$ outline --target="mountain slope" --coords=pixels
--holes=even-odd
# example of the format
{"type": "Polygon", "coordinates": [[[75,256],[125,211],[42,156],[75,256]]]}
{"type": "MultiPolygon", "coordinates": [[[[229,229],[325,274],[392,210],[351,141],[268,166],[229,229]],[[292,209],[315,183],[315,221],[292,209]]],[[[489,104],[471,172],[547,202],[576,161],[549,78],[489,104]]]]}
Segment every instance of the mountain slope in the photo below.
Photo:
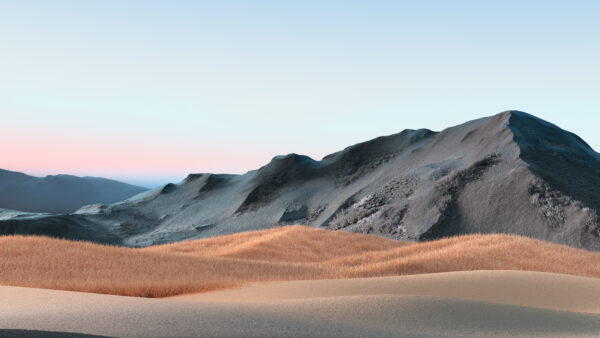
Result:
{"type": "Polygon", "coordinates": [[[41,177],[34,177],[22,173],[4,170],[0,169],[0,208],[32,212],[65,213],[73,212],[84,205],[95,203],[113,203],[126,199],[148,189],[108,179],[91,177],[79,177],[68,175],[60,175],[41,177]]]}
{"type": "Polygon", "coordinates": [[[549,123],[522,112],[508,111],[497,115],[472,121],[438,132],[425,129],[404,131],[355,145],[317,161],[305,156],[294,154],[276,157],[262,168],[240,175],[193,174],[179,184],[171,184],[116,204],[87,206],[75,215],[120,240],[115,243],[133,246],[144,246],[298,223],[322,228],[376,234],[395,239],[426,240],[466,233],[512,233],[593,250],[600,250],[600,229],[596,212],[600,207],[600,156],[578,137],[549,123]]]}

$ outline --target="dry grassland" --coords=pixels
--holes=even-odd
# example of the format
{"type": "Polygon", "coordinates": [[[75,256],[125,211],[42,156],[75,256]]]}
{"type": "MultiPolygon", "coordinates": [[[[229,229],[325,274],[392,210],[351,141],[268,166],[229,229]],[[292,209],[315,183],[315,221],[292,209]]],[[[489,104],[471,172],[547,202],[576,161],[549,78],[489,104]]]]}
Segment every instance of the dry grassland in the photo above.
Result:
{"type": "Polygon", "coordinates": [[[138,249],[107,246],[84,242],[77,242],[41,237],[10,236],[0,237],[0,285],[8,285],[147,297],[158,297],[228,288],[261,281],[322,279],[383,276],[471,270],[523,270],[549,272],[594,277],[600,277],[600,254],[513,235],[469,235],[421,243],[411,243],[389,240],[373,236],[292,226],[138,249]]]}

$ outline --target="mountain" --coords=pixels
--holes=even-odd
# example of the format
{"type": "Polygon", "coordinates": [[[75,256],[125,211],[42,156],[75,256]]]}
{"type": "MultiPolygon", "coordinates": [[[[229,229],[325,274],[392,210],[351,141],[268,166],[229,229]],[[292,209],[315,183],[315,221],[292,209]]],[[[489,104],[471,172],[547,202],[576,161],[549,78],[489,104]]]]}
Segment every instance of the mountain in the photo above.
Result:
{"type": "Polygon", "coordinates": [[[68,175],[58,175],[42,177],[34,177],[18,172],[9,171],[0,169],[0,208],[31,212],[56,213],[69,213],[75,211],[84,205],[95,203],[113,203],[123,200],[148,189],[108,179],[92,177],[79,177],[68,175]]]}
{"type": "Polygon", "coordinates": [[[320,228],[375,234],[395,239],[426,240],[467,233],[513,233],[592,250],[600,250],[600,226],[597,213],[600,208],[600,156],[579,137],[548,122],[519,111],[508,111],[497,115],[472,121],[438,132],[425,129],[409,130],[354,145],[317,161],[305,156],[294,154],[278,156],[261,168],[242,175],[192,174],[179,184],[170,184],[115,204],[100,204],[83,207],[73,215],[57,216],[23,215],[0,215],[0,231],[7,233],[37,233],[70,238],[78,238],[130,246],[144,246],[298,223],[320,228]],[[63,224],[63,229],[57,231],[56,224],[63,224]]]}

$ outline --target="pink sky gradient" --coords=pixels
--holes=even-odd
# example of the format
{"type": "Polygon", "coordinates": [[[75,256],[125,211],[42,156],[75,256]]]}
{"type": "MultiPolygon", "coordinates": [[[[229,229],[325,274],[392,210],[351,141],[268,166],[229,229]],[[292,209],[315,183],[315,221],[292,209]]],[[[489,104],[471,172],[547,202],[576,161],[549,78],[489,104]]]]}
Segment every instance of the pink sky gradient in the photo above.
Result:
{"type": "Polygon", "coordinates": [[[596,149],[600,149],[600,99],[600,66],[600,44],[595,42],[600,31],[598,2],[574,6],[568,3],[507,1],[474,5],[470,2],[439,2],[436,6],[419,2],[257,2],[173,2],[37,1],[0,1],[0,168],[40,175],[63,173],[107,177],[131,182],[139,177],[182,178],[190,172],[242,173],[265,165],[273,156],[293,152],[317,158],[359,142],[409,129],[427,128],[437,130],[511,109],[526,111],[579,135],[596,149]]]}
{"type": "Polygon", "coordinates": [[[18,171],[37,176],[44,176],[50,174],[70,174],[84,176],[99,176],[122,179],[141,177],[184,178],[190,172],[242,173],[259,167],[269,161],[273,155],[257,149],[238,148],[228,145],[201,147],[194,145],[176,144],[179,142],[165,142],[165,140],[141,140],[117,138],[113,140],[103,140],[91,134],[86,137],[81,133],[77,135],[72,133],[66,134],[39,131],[25,134],[13,131],[3,135],[4,140],[0,145],[2,156],[0,168],[10,170],[18,171]]]}

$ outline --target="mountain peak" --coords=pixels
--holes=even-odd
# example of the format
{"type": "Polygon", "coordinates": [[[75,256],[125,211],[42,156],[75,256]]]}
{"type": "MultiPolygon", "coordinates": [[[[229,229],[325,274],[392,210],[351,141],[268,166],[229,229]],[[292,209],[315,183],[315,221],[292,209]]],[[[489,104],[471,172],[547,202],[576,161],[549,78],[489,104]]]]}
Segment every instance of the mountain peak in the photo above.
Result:
{"type": "MultiPolygon", "coordinates": [[[[307,156],[292,153],[275,157],[261,168],[242,175],[190,175],[183,184],[165,186],[160,197],[151,194],[129,203],[109,207],[110,212],[78,214],[67,219],[85,229],[92,224],[112,235],[118,236],[122,244],[140,246],[278,226],[292,222],[323,228],[375,234],[392,238],[421,240],[468,233],[514,233],[600,251],[600,222],[596,212],[600,210],[600,157],[577,136],[537,117],[518,110],[509,110],[496,115],[471,121],[436,132],[425,129],[409,130],[356,144],[316,161],[307,156]],[[119,233],[113,225],[133,221],[144,231],[119,233]]],[[[13,218],[11,226],[31,227],[13,218]]]]}
{"type": "Polygon", "coordinates": [[[274,180],[278,182],[288,181],[307,176],[320,165],[320,162],[316,161],[308,156],[296,154],[297,153],[292,153],[285,155],[280,155],[273,157],[271,161],[266,165],[260,168],[257,172],[258,181],[270,181],[274,180]]]}
{"type": "Polygon", "coordinates": [[[589,145],[585,141],[575,134],[565,130],[547,121],[533,115],[527,113],[516,111],[509,111],[502,114],[508,114],[508,127],[515,135],[515,141],[522,147],[553,147],[557,150],[561,149],[578,152],[582,151],[595,153],[589,145]]]}
{"type": "Polygon", "coordinates": [[[502,112],[498,115],[515,115],[520,116],[527,115],[532,116],[532,115],[523,111],[515,110],[507,110],[502,112]]]}

